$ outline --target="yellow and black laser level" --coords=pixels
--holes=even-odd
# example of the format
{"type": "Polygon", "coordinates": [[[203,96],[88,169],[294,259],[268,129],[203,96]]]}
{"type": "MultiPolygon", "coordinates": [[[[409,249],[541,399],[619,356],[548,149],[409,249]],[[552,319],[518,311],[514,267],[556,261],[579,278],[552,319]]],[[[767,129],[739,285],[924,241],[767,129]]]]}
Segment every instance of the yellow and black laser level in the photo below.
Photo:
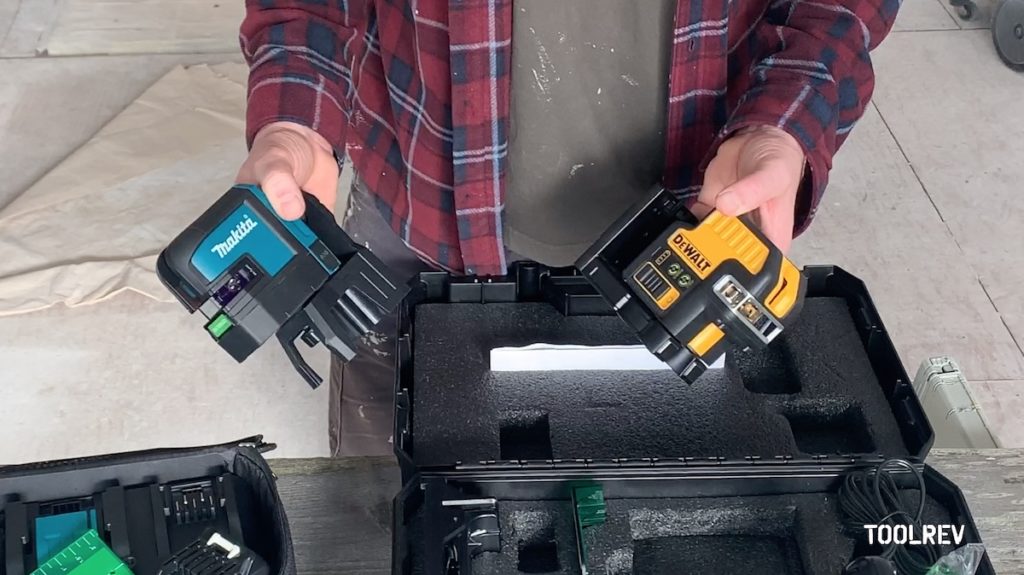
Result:
{"type": "Polygon", "coordinates": [[[745,217],[730,217],[714,211],[700,222],[685,206],[684,202],[668,191],[658,189],[617,220],[575,264],[580,271],[628,324],[635,328],[644,344],[688,383],[693,383],[709,366],[719,359],[730,345],[742,349],[764,347],[773,341],[801,308],[807,282],[801,271],[745,217]]]}

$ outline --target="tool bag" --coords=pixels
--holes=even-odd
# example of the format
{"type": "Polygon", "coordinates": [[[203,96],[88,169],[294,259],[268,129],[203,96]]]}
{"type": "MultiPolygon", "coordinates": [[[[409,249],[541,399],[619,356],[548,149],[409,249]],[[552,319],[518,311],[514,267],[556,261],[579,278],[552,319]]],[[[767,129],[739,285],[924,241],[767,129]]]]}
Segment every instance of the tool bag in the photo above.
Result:
{"type": "MultiPolygon", "coordinates": [[[[922,523],[961,525],[964,543],[981,541],[959,488],[923,463],[933,441],[933,432],[863,282],[836,267],[807,267],[808,291],[801,316],[765,351],[727,354],[725,369],[708,371],[691,386],[669,371],[490,371],[490,349],[534,344],[635,345],[640,341],[576,272],[520,263],[507,278],[479,280],[426,272],[401,317],[395,439],[405,487],[396,499],[393,572],[397,575],[512,575],[520,573],[665,574],[840,574],[851,560],[883,552],[847,531],[837,495],[846,472],[871,468],[892,457],[907,460],[914,470],[890,469],[908,509],[917,504],[920,478],[926,489],[922,523]],[[580,487],[603,492],[604,503],[579,512],[580,487]]],[[[987,557],[976,573],[992,575],[987,557]]]]}
{"type": "MultiPolygon", "coordinates": [[[[240,569],[208,572],[256,575],[295,575],[296,569],[290,532],[272,472],[262,454],[276,447],[258,436],[226,444],[188,449],[161,449],[24,465],[0,467],[0,575],[28,575],[38,568],[46,575],[59,572],[66,575],[117,574],[154,575],[167,558],[192,544],[205,548],[213,536],[216,544],[201,550],[209,558],[193,563],[239,564],[240,569]],[[83,529],[94,530],[93,540],[80,539],[83,529]],[[95,565],[105,558],[108,562],[98,571],[95,565]],[[79,570],[68,570],[68,566],[83,563],[79,570]],[[95,545],[96,535],[106,544],[95,545]]],[[[205,573],[209,571],[187,571],[185,560],[176,572],[165,566],[165,573],[205,573]]]]}

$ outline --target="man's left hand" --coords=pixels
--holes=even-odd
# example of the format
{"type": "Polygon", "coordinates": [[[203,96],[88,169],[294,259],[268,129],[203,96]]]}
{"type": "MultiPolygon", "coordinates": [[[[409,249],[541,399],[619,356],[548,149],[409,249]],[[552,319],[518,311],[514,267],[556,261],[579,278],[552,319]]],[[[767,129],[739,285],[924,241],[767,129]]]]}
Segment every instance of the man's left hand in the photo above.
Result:
{"type": "Polygon", "coordinates": [[[706,170],[702,188],[693,211],[702,218],[714,208],[727,215],[736,216],[749,213],[765,235],[785,253],[792,244],[796,201],[806,163],[804,152],[794,137],[783,130],[772,126],[759,126],[739,131],[722,144],[706,170]]]}

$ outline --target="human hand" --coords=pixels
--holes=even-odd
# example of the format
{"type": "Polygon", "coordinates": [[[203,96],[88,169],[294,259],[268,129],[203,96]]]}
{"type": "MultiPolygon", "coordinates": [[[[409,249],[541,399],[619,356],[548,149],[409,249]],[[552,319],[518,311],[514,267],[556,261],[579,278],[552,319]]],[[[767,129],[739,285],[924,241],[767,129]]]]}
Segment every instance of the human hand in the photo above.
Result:
{"type": "Polygon", "coordinates": [[[332,212],[336,201],[339,168],[331,147],[325,139],[310,128],[292,122],[275,122],[263,127],[255,137],[248,157],[238,172],[235,182],[259,184],[276,212],[284,219],[295,220],[303,215],[305,207],[302,190],[314,196],[332,212]]]}
{"type": "Polygon", "coordinates": [[[739,131],[723,143],[706,170],[702,188],[693,211],[701,219],[714,209],[726,215],[735,216],[749,213],[764,235],[785,253],[792,244],[796,201],[806,163],[804,152],[794,137],[783,130],[773,126],[758,126],[739,131]]]}

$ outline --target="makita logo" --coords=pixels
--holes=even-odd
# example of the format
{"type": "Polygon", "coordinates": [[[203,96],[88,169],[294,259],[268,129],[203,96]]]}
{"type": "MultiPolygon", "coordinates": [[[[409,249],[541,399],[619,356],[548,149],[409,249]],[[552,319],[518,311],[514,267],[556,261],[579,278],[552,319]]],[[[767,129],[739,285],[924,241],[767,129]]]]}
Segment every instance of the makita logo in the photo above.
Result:
{"type": "Polygon", "coordinates": [[[239,222],[228,237],[222,242],[216,244],[212,247],[211,251],[217,254],[222,258],[226,257],[238,243],[240,243],[258,224],[247,215],[239,222]]]}

